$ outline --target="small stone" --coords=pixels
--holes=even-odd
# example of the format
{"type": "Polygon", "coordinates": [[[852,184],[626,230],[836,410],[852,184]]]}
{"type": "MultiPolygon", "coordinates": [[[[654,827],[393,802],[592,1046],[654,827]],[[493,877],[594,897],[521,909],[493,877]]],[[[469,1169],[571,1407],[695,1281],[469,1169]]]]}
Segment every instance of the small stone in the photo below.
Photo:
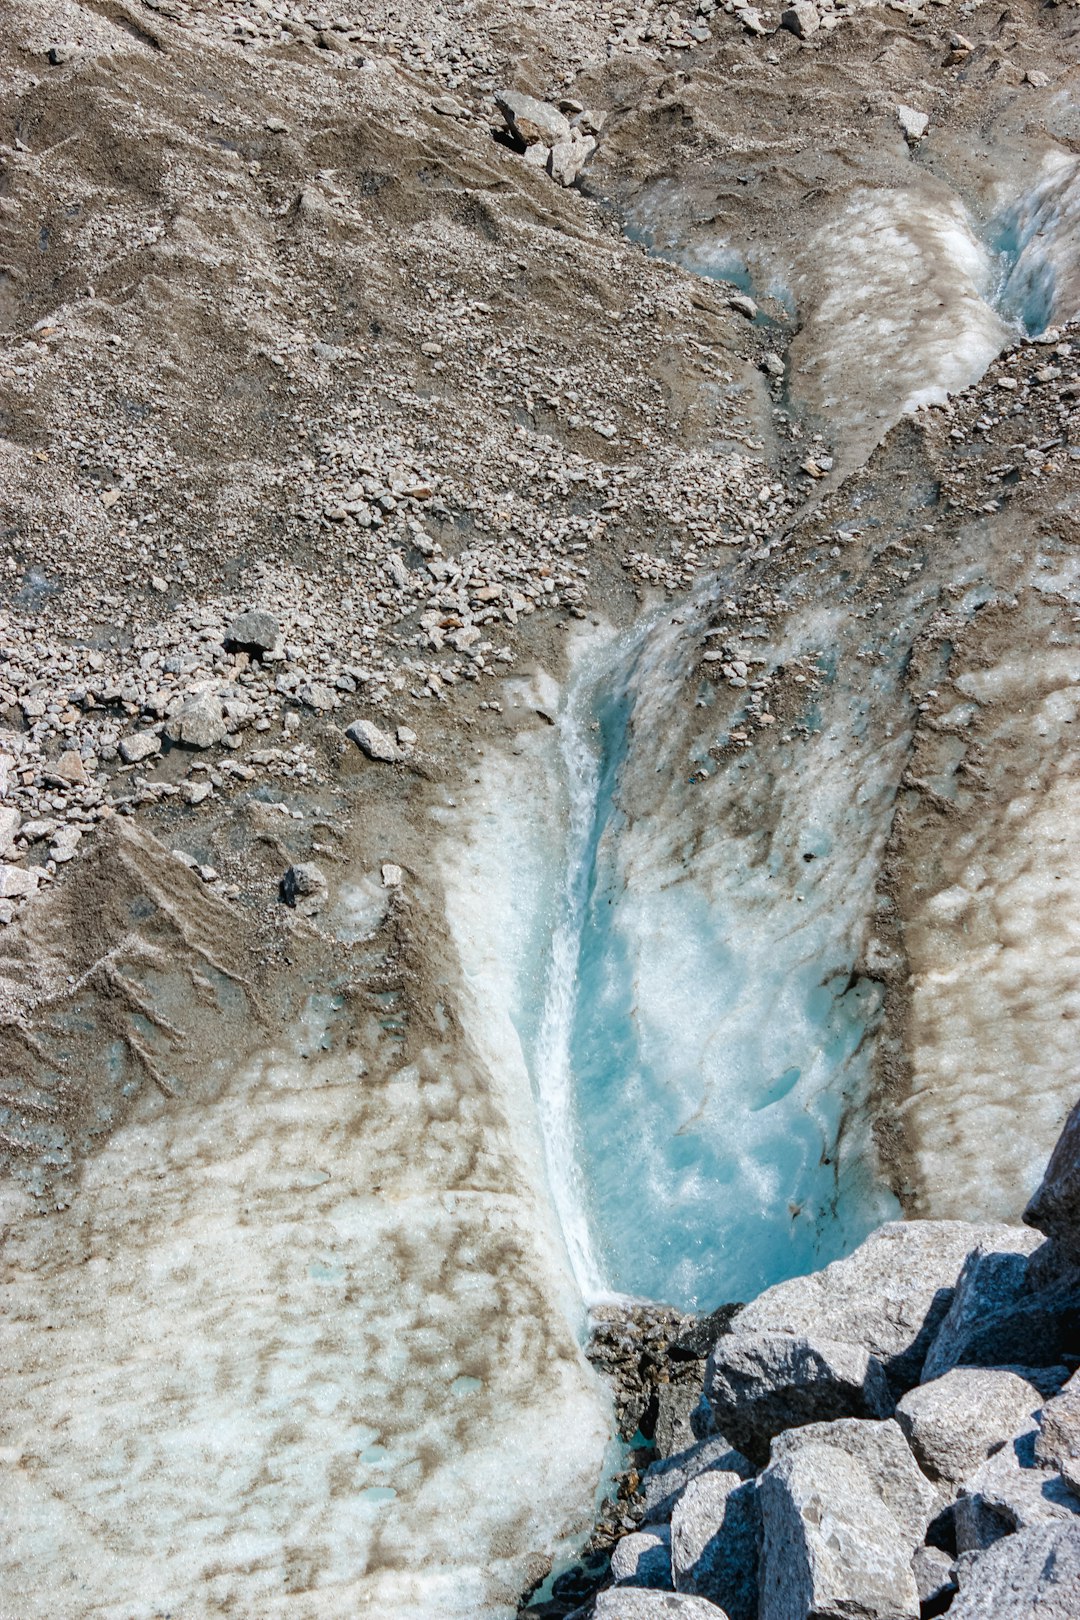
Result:
{"type": "Polygon", "coordinates": [[[281,628],[278,620],[270,612],[254,609],[242,613],[232,620],[225,632],[225,646],[228,651],[243,651],[256,658],[261,658],[276,648],[281,635],[281,628]]]}
{"type": "Polygon", "coordinates": [[[0,859],[12,854],[15,839],[20,828],[21,818],[19,811],[14,806],[0,806],[0,859]]]}
{"type": "Polygon", "coordinates": [[[135,764],[140,763],[160,753],[162,745],[160,736],[152,732],[139,732],[121,739],[119,746],[120,759],[126,764],[135,764]]]}
{"type": "Polygon", "coordinates": [[[396,730],[396,735],[398,743],[403,747],[410,747],[415,745],[418,739],[416,732],[409,727],[404,725],[399,725],[396,730]]]}
{"type": "Polygon", "coordinates": [[[311,682],[301,687],[298,694],[300,701],[310,708],[318,712],[324,712],[333,708],[337,701],[335,694],[330,688],[323,684],[315,682],[311,682]]]}
{"type": "Polygon", "coordinates": [[[168,582],[163,576],[157,575],[152,575],[150,582],[151,588],[158,593],[165,593],[168,589],[168,582]]]}
{"type": "Polygon", "coordinates": [[[190,695],[178,712],[165,722],[164,731],[170,741],[202,750],[209,748],[221,742],[227,731],[221,700],[214,691],[203,690],[190,695]]]}
{"type": "Polygon", "coordinates": [[[360,719],[351,724],[346,730],[346,736],[357,745],[369,759],[387,762],[395,762],[401,758],[400,750],[392,739],[371,721],[360,719]]]}
{"type": "Polygon", "coordinates": [[[58,864],[65,863],[73,858],[82,836],[81,829],[73,825],[65,825],[59,829],[49,850],[50,857],[58,864]]]}
{"type": "Polygon", "coordinates": [[[898,121],[908,143],[914,145],[926,135],[929,125],[929,115],[900,103],[896,108],[898,121]]]}
{"type": "Polygon", "coordinates": [[[85,765],[79,752],[73,748],[63,752],[53,768],[54,774],[74,786],[86,786],[89,780],[85,765]]]}
{"type": "Polygon", "coordinates": [[[328,893],[327,880],[320,867],[314,863],[303,863],[289,867],[281,880],[280,893],[283,901],[302,915],[313,916],[324,908],[328,893]]]}
{"type": "Polygon", "coordinates": [[[1044,88],[1048,86],[1050,81],[1048,74],[1041,70],[1033,69],[1028,69],[1024,75],[1024,82],[1033,87],[1040,88],[1044,88]]]}
{"type": "Polygon", "coordinates": [[[761,370],[775,379],[779,379],[784,376],[785,368],[784,362],[780,356],[770,352],[765,355],[761,362],[761,370]]]}
{"type": "Polygon", "coordinates": [[[288,127],[284,120],[278,117],[270,117],[265,120],[264,127],[268,133],[277,134],[285,133],[288,127]]]}
{"type": "Polygon", "coordinates": [[[758,316],[758,306],[754,299],[745,294],[735,294],[728,298],[728,307],[752,321],[758,316]]]}
{"type": "Polygon", "coordinates": [[[548,148],[570,138],[570,122],[556,107],[521,92],[502,92],[495,95],[495,102],[501,112],[512,135],[525,148],[539,143],[548,148]]]}
{"type": "Polygon", "coordinates": [[[193,806],[203,803],[211,794],[213,790],[211,783],[207,782],[194,783],[190,782],[185,782],[180,785],[180,793],[185,802],[193,806]]]}
{"type": "Polygon", "coordinates": [[[400,888],[403,882],[403,870],[401,866],[393,863],[382,863],[381,872],[383,886],[387,888],[400,888]]]}
{"type": "Polygon", "coordinates": [[[36,869],[27,869],[14,865],[0,862],[0,899],[12,899],[29,897],[37,891],[39,879],[36,869]]]}
{"type": "Polygon", "coordinates": [[[783,10],[781,14],[781,26],[802,39],[808,38],[819,29],[821,20],[817,7],[808,0],[796,0],[795,4],[783,10]]]}

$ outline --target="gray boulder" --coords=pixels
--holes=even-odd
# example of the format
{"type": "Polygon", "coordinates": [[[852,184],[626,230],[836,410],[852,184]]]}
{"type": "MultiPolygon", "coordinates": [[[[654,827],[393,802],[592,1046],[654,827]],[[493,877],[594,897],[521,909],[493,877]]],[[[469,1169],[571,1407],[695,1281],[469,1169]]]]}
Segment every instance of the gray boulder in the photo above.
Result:
{"type": "Polygon", "coordinates": [[[524,93],[508,91],[496,94],[495,101],[513,138],[523,148],[540,144],[548,148],[570,139],[571,129],[569,121],[556,107],[524,93]]]}
{"type": "Polygon", "coordinates": [[[1033,1245],[1023,1228],[1000,1224],[978,1225],[957,1221],[899,1221],[884,1224],[850,1255],[813,1274],[773,1285],[739,1313],[734,1324],[740,1331],[770,1331],[826,1337],[862,1346],[882,1364],[894,1390],[899,1391],[918,1383],[924,1357],[949,1308],[956,1282],[969,1253],[980,1243],[999,1251],[1017,1248],[1027,1254],[1033,1245]]]}
{"type": "Polygon", "coordinates": [[[260,610],[250,610],[239,615],[230,622],[225,634],[225,647],[231,651],[242,651],[261,659],[265,654],[274,650],[280,638],[281,630],[278,620],[270,613],[260,610]]]}
{"type": "Polygon", "coordinates": [[[758,1566],[762,1538],[761,1515],[756,1484],[732,1472],[712,1471],[691,1481],[674,1507],[671,1526],[671,1569],[674,1587],[678,1591],[703,1597],[722,1608],[734,1620],[758,1620],[758,1566]]]}
{"type": "Polygon", "coordinates": [[[346,731],[346,736],[357,745],[367,757],[377,761],[392,762],[399,760],[402,756],[399,747],[390,736],[369,720],[359,719],[349,725],[346,731]]]}
{"type": "Polygon", "coordinates": [[[1080,1513],[1080,1501],[1056,1471],[1040,1466],[1034,1451],[1039,1428],[1033,1423],[1023,1433],[1010,1440],[966,1481],[956,1502],[954,1516],[958,1552],[986,1549],[1004,1536],[1055,1520],[1075,1521],[1080,1513]]]}
{"type": "Polygon", "coordinates": [[[643,1477],[639,1493],[643,1498],[643,1522],[650,1523],[670,1518],[676,1500],[692,1479],[713,1470],[720,1470],[737,1474],[744,1479],[753,1478],[754,1466],[721,1435],[716,1434],[680,1453],[651,1465],[643,1477]]]}
{"type": "Polygon", "coordinates": [[[921,1546],[916,1549],[912,1561],[912,1568],[921,1605],[928,1607],[933,1604],[935,1613],[940,1613],[957,1589],[954,1558],[940,1548],[932,1546],[921,1546]]]}
{"type": "Polygon", "coordinates": [[[907,1393],[898,1404],[895,1416],[924,1472],[954,1491],[1006,1438],[1026,1428],[1043,1401],[1038,1389],[1016,1370],[959,1367],[907,1393]]]}
{"type": "Polygon", "coordinates": [[[614,1582],[642,1588],[672,1590],[671,1546],[671,1530],[667,1524],[657,1524],[621,1538],[613,1550],[611,1557],[611,1574],[614,1582]]]}
{"type": "Polygon", "coordinates": [[[1035,1233],[1027,1236],[1027,1252],[1007,1252],[981,1243],[968,1258],[959,1277],[951,1303],[925,1359],[921,1381],[930,1382],[958,1365],[1043,1367],[1061,1362],[1063,1352],[1074,1347],[1080,1324],[1080,1297],[1069,1276],[1041,1287],[1037,1270],[1033,1284],[1030,1257],[1040,1245],[1035,1233]]]}
{"type": "Polygon", "coordinates": [[[822,1338],[773,1332],[751,1333],[737,1329],[718,1341],[707,1363],[705,1389],[718,1428],[759,1467],[768,1460],[770,1441],[785,1429],[842,1417],[886,1418],[892,1414],[893,1401],[880,1364],[861,1346],[822,1338]]]}
{"type": "Polygon", "coordinates": [[[594,1611],[595,1620],[726,1620],[722,1610],[700,1598],[687,1595],[626,1587],[618,1587],[601,1592],[596,1599],[594,1611]]]}
{"type": "Polygon", "coordinates": [[[811,1615],[834,1620],[919,1620],[919,1598],[911,1563],[912,1551],[897,1520],[884,1503],[862,1461],[834,1446],[810,1441],[772,1463],[759,1478],[758,1489],[763,1521],[763,1547],[760,1574],[760,1620],[807,1620],[811,1615]]]}
{"type": "Polygon", "coordinates": [[[176,713],[167,719],[164,726],[164,733],[170,741],[192,748],[205,749],[212,747],[223,739],[227,730],[222,701],[218,693],[207,688],[191,694],[176,713]]]}
{"type": "Polygon", "coordinates": [[[876,1493],[893,1516],[910,1554],[923,1540],[930,1522],[942,1505],[938,1491],[920,1471],[898,1424],[892,1420],[875,1422],[846,1419],[831,1423],[816,1424],[786,1432],[775,1439],[772,1448],[772,1461],[795,1453],[806,1445],[829,1445],[857,1459],[865,1469],[876,1493]]]}
{"type": "Polygon", "coordinates": [[[1076,1620],[1080,1612],[1080,1523],[1064,1522],[1021,1531],[975,1558],[962,1558],[958,1564],[960,1591],[948,1612],[950,1620],[1076,1620]]]}
{"type": "Polygon", "coordinates": [[[1059,1394],[1045,1404],[1039,1416],[1040,1431],[1035,1441],[1034,1449],[1036,1460],[1059,1471],[1070,1488],[1080,1494],[1080,1374],[1074,1374],[1059,1394]]]}
{"type": "Polygon", "coordinates": [[[1023,1213],[1023,1220],[1054,1240],[1080,1266],[1080,1101],[1070,1113],[1052,1153],[1042,1182],[1023,1213]]]}

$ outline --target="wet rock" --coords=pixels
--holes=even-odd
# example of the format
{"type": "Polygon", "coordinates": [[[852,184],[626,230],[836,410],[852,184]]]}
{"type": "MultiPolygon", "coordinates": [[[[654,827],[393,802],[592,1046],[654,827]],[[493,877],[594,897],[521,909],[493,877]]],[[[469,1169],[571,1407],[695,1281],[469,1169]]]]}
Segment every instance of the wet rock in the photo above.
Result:
{"type": "Polygon", "coordinates": [[[360,719],[352,723],[346,730],[346,736],[357,745],[368,758],[379,761],[392,762],[399,760],[401,756],[401,751],[389,735],[382,731],[371,721],[360,719]]]}
{"type": "Polygon", "coordinates": [[[952,1302],[954,1286],[970,1252],[982,1241],[998,1251],[1015,1249],[1028,1254],[1035,1245],[1022,1227],[947,1221],[887,1222],[848,1256],[811,1275],[774,1285],[741,1311],[732,1325],[740,1330],[824,1334],[833,1339],[861,1345],[880,1361],[894,1390],[905,1390],[918,1382],[924,1358],[952,1302]]]}
{"type": "Polygon", "coordinates": [[[843,1417],[885,1418],[892,1414],[893,1402],[881,1365],[861,1346],[823,1338],[771,1332],[740,1332],[737,1328],[717,1343],[707,1365],[705,1389],[718,1429],[759,1466],[768,1460],[770,1440],[786,1429],[843,1417]]]}
{"type": "Polygon", "coordinates": [[[746,1481],[737,1473],[719,1470],[701,1475],[689,1483],[672,1512],[670,1549],[672,1579],[676,1590],[703,1597],[722,1608],[734,1620],[756,1620],[758,1608],[758,1565],[762,1539],[761,1514],[755,1481],[746,1481]]]}
{"type": "Polygon", "coordinates": [[[710,1471],[719,1470],[736,1474],[745,1479],[753,1478],[753,1465],[721,1435],[713,1435],[681,1453],[650,1466],[642,1479],[641,1494],[644,1500],[644,1521],[651,1522],[669,1518],[677,1499],[690,1481],[710,1471]]]}
{"type": "Polygon", "coordinates": [[[611,1555],[611,1575],[617,1584],[624,1583],[639,1587],[671,1590],[672,1586],[671,1555],[671,1530],[667,1524],[655,1525],[622,1538],[616,1545],[611,1555]]]}
{"type": "Polygon", "coordinates": [[[916,1549],[912,1559],[912,1568],[921,1608],[936,1613],[941,1613],[957,1589],[955,1563],[950,1554],[935,1546],[921,1546],[916,1549]]]}
{"type": "Polygon", "coordinates": [[[1004,1536],[1053,1520],[1074,1520],[1080,1513],[1080,1500],[1056,1471],[1040,1465],[1034,1451],[1039,1428],[1033,1422],[1024,1432],[1010,1440],[975,1471],[965,1483],[955,1505],[954,1518],[958,1552],[985,1549],[1004,1536]]]}
{"type": "Polygon", "coordinates": [[[929,125],[929,116],[922,112],[902,104],[897,106],[897,118],[905,137],[909,144],[914,145],[926,135],[929,125]]]}
{"type": "Polygon", "coordinates": [[[760,1578],[760,1620],[807,1620],[808,1614],[828,1616],[830,1620],[919,1620],[919,1598],[911,1563],[912,1552],[897,1521],[875,1489],[872,1477],[859,1459],[835,1447],[813,1442],[799,1447],[770,1465],[761,1476],[758,1485],[763,1521],[763,1545],[760,1578]]]}
{"type": "Polygon", "coordinates": [[[600,1593],[596,1600],[594,1612],[595,1620],[724,1620],[723,1611],[704,1600],[693,1596],[666,1592],[619,1587],[600,1593]]]}
{"type": "Polygon", "coordinates": [[[895,1416],[924,1472],[931,1478],[956,1488],[1001,1444],[1003,1438],[1023,1430],[1043,1401],[1039,1390],[1018,1371],[962,1367],[908,1392],[898,1404],[895,1416]]]}
{"type": "Polygon", "coordinates": [[[939,1493],[921,1472],[898,1424],[893,1419],[879,1422],[851,1419],[786,1431],[773,1441],[771,1459],[775,1462],[807,1445],[829,1445],[857,1459],[867,1472],[876,1493],[893,1516],[910,1551],[922,1542],[930,1522],[941,1505],[939,1493]]]}
{"type": "Polygon", "coordinates": [[[1080,1101],[1071,1110],[1055,1146],[1040,1185],[1024,1210],[1024,1221],[1054,1240],[1064,1252],[1080,1263],[1080,1101]]]}
{"type": "Polygon", "coordinates": [[[1080,1493],[1080,1374],[1074,1374],[1059,1394],[1047,1402],[1039,1415],[1040,1432],[1035,1441],[1035,1456],[1038,1461],[1059,1471],[1071,1489],[1080,1493]]]}
{"type": "Polygon", "coordinates": [[[126,764],[138,764],[161,753],[161,738],[156,733],[145,731],[135,733],[120,740],[119,753],[122,762],[126,764]]]}
{"type": "Polygon", "coordinates": [[[169,741],[188,747],[204,750],[221,742],[227,731],[221,699],[213,690],[203,690],[191,694],[176,713],[165,721],[164,732],[169,741]]]}
{"type": "Polygon", "coordinates": [[[281,636],[281,629],[278,619],[272,614],[263,610],[253,609],[240,614],[231,621],[225,632],[225,649],[232,652],[241,651],[260,659],[275,649],[281,636]]]}
{"type": "Polygon", "coordinates": [[[818,31],[821,21],[818,9],[810,0],[796,0],[795,4],[783,10],[781,14],[781,26],[794,34],[801,39],[806,39],[818,31]]]}
{"type": "Polygon", "coordinates": [[[494,98],[512,136],[524,148],[538,144],[550,148],[570,138],[571,130],[569,121],[557,108],[521,92],[501,92],[494,98]]]}
{"type": "Polygon", "coordinates": [[[289,867],[281,880],[280,889],[282,901],[305,916],[314,916],[324,909],[327,900],[328,888],[326,877],[319,866],[314,863],[303,863],[289,867]]]}
{"type": "Polygon", "coordinates": [[[960,1592],[948,1612],[951,1620],[1075,1620],[1080,1611],[1080,1524],[1068,1522],[1025,1529],[974,1558],[961,1558],[957,1567],[960,1592]]]}
{"type": "Polygon", "coordinates": [[[1076,1346],[1080,1332],[1080,1299],[1071,1276],[1042,1287],[1031,1285],[1029,1256],[1023,1253],[1007,1253],[983,1243],[970,1255],[957,1282],[954,1297],[925,1360],[921,1381],[929,1382],[958,1365],[1043,1367],[1059,1363],[1063,1354],[1076,1346]]]}

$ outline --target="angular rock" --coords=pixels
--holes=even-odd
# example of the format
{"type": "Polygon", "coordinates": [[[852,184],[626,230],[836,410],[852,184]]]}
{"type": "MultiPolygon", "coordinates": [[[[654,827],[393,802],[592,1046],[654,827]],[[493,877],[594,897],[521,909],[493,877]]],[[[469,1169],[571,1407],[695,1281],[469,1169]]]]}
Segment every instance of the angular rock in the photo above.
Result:
{"type": "Polygon", "coordinates": [[[313,916],[323,909],[327,900],[328,887],[326,877],[316,863],[303,863],[289,867],[281,879],[280,891],[282,900],[305,916],[313,916]]]}
{"type": "Polygon", "coordinates": [[[957,1586],[954,1560],[948,1553],[935,1546],[921,1546],[916,1549],[912,1561],[912,1568],[921,1605],[925,1607],[934,1606],[934,1612],[941,1612],[948,1600],[957,1591],[957,1586]]]}
{"type": "Polygon", "coordinates": [[[1052,1153],[1042,1182],[1025,1209],[1023,1220],[1052,1239],[1080,1265],[1080,1101],[1071,1110],[1052,1153]]]}
{"type": "Polygon", "coordinates": [[[982,1243],[966,1260],[947,1313],[926,1356],[921,1382],[929,1382],[958,1365],[1043,1367],[1061,1362],[1063,1354],[1076,1346],[1080,1332],[1080,1297],[1068,1277],[1046,1288],[1031,1287],[1028,1254],[1003,1252],[982,1243]]]}
{"type": "Polygon", "coordinates": [[[636,1587],[668,1590],[672,1589],[671,1548],[671,1531],[667,1524],[652,1526],[621,1538],[612,1551],[611,1560],[611,1576],[617,1584],[625,1583],[636,1587]]]}
{"type": "Polygon", "coordinates": [[[657,1390],[657,1411],[654,1428],[653,1443],[659,1457],[667,1458],[693,1447],[700,1440],[709,1436],[713,1426],[712,1412],[701,1391],[700,1381],[660,1384],[657,1390]]]}
{"type": "Polygon", "coordinates": [[[152,732],[146,731],[132,734],[121,739],[119,745],[119,752],[122,762],[126,764],[135,764],[140,763],[160,753],[162,744],[160,736],[152,732]]]}
{"type": "Polygon", "coordinates": [[[717,1469],[692,1480],[674,1506],[671,1525],[670,1568],[675,1590],[699,1596],[719,1606],[734,1620],[758,1620],[758,1567],[762,1538],[761,1514],[755,1481],[744,1481],[739,1474],[717,1469]]]}
{"type": "Polygon", "coordinates": [[[649,1523],[669,1518],[678,1497],[691,1480],[715,1469],[737,1474],[744,1479],[753,1478],[754,1468],[747,1458],[732,1447],[725,1437],[718,1434],[711,1436],[683,1452],[651,1465],[644,1475],[640,1489],[644,1502],[643,1521],[649,1523]]]}
{"type": "Polygon", "coordinates": [[[18,833],[21,821],[20,812],[13,806],[0,806],[0,859],[12,853],[15,839],[18,833]]]}
{"type": "Polygon", "coordinates": [[[82,836],[82,830],[77,826],[69,824],[59,828],[49,848],[49,857],[59,865],[73,859],[82,836]]]}
{"type": "Polygon", "coordinates": [[[63,781],[75,786],[85,786],[89,779],[82,757],[77,749],[68,749],[63,752],[52,769],[52,773],[63,781]]]}
{"type": "Polygon", "coordinates": [[[986,1549],[1004,1536],[1055,1520],[1076,1521],[1080,1511],[1080,1501],[1057,1472],[1040,1466],[1034,1453],[1038,1427],[1033,1424],[1023,1433],[1011,1439],[966,1481],[957,1500],[954,1515],[958,1552],[986,1549]]]}
{"type": "Polygon", "coordinates": [[[224,738],[227,729],[221,700],[217,693],[210,690],[203,690],[191,694],[176,713],[167,719],[164,726],[164,734],[170,741],[200,750],[212,747],[224,738]]]}
{"type": "Polygon", "coordinates": [[[726,1620],[723,1612],[703,1599],[687,1595],[626,1587],[618,1587],[599,1593],[593,1612],[596,1620],[726,1620]]]}
{"type": "Polygon", "coordinates": [[[881,1365],[863,1347],[824,1338],[781,1333],[740,1331],[740,1317],[734,1331],[719,1340],[707,1362],[705,1389],[717,1426],[753,1462],[762,1465],[768,1460],[770,1440],[786,1429],[843,1417],[885,1418],[892,1414],[893,1402],[881,1365]]]}
{"type": "Polygon", "coordinates": [[[772,1461],[794,1454],[807,1444],[829,1445],[857,1459],[865,1469],[876,1493],[893,1516],[910,1552],[923,1541],[929,1523],[941,1506],[940,1494],[921,1472],[898,1424],[894,1420],[874,1421],[844,1419],[831,1423],[821,1423],[787,1431],[772,1441],[772,1461]]]}
{"type": "Polygon", "coordinates": [[[503,92],[495,95],[496,104],[503,115],[510,132],[523,148],[539,144],[551,148],[560,142],[569,140],[571,129],[569,121],[557,108],[521,92],[503,92]]]}
{"type": "Polygon", "coordinates": [[[897,117],[906,140],[913,145],[926,135],[929,125],[929,118],[927,114],[900,103],[897,107],[897,117]]]}
{"type": "Polygon", "coordinates": [[[949,1610],[949,1620],[1075,1620],[1080,1613],[1080,1523],[1058,1523],[1021,1531],[973,1559],[964,1557],[958,1564],[960,1591],[949,1610]]]}
{"type": "Polygon", "coordinates": [[[1038,1389],[1017,1371],[959,1366],[938,1379],[911,1390],[897,1405],[896,1418],[922,1469],[929,1477],[955,1489],[1009,1436],[1026,1428],[1043,1401],[1038,1389]]]}
{"type": "Polygon", "coordinates": [[[1040,1431],[1036,1439],[1034,1448],[1036,1460],[1045,1465],[1057,1469],[1071,1489],[1080,1493],[1080,1374],[1074,1374],[1059,1394],[1045,1404],[1039,1416],[1040,1431]]]}
{"type": "Polygon", "coordinates": [[[821,19],[817,6],[810,0],[796,0],[796,3],[784,9],[781,14],[780,25],[802,39],[808,38],[820,28],[821,19]]]}
{"type": "Polygon", "coordinates": [[[870,1476],[859,1459],[835,1447],[811,1442],[778,1459],[759,1477],[758,1488],[763,1520],[763,1546],[760,1573],[760,1620],[805,1620],[811,1615],[837,1620],[919,1620],[919,1599],[911,1562],[912,1552],[895,1518],[875,1490],[870,1476]]]}
{"type": "Polygon", "coordinates": [[[16,865],[0,862],[0,899],[8,900],[28,897],[36,893],[39,884],[38,871],[33,868],[24,868],[16,865]]]}
{"type": "Polygon", "coordinates": [[[232,620],[225,632],[225,646],[228,651],[243,651],[254,657],[261,658],[275,649],[281,635],[281,628],[277,619],[268,612],[256,609],[242,613],[232,620]]]}
{"type": "Polygon", "coordinates": [[[926,1353],[951,1304],[954,1286],[970,1252],[981,1242],[1001,1251],[1016,1248],[1028,1254],[1034,1246],[1025,1229],[1001,1224],[981,1225],[956,1221],[900,1221],[884,1224],[850,1255],[818,1272],[772,1286],[739,1313],[733,1325],[740,1330],[816,1334],[862,1346],[882,1363],[894,1391],[917,1384],[926,1353]]]}
{"type": "Polygon", "coordinates": [[[367,757],[377,761],[394,762],[401,758],[401,751],[389,735],[382,731],[371,721],[360,719],[352,723],[346,730],[346,736],[357,745],[367,757]]]}

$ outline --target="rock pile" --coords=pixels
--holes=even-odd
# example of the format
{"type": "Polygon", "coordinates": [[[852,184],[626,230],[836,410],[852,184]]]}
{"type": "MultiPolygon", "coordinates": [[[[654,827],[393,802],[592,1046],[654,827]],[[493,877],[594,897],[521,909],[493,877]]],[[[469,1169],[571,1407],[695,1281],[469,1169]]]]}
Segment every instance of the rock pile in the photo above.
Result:
{"type": "MultiPolygon", "coordinates": [[[[710,1349],[701,1386],[685,1392],[687,1410],[702,1397],[693,1443],[651,1465],[643,1476],[611,1559],[612,1586],[575,1614],[629,1620],[668,1615],[733,1620],[913,1620],[945,1613],[966,1620],[1074,1620],[1080,1611],[1080,1185],[1080,1104],[1076,1105],[1025,1219],[1038,1229],[933,1221],[886,1224],[850,1256],[813,1275],[777,1285],[735,1314],[710,1349]]],[[[619,1337],[611,1320],[602,1335],[609,1349],[619,1337]]],[[[669,1341],[688,1331],[668,1323],[669,1341]]]]}

